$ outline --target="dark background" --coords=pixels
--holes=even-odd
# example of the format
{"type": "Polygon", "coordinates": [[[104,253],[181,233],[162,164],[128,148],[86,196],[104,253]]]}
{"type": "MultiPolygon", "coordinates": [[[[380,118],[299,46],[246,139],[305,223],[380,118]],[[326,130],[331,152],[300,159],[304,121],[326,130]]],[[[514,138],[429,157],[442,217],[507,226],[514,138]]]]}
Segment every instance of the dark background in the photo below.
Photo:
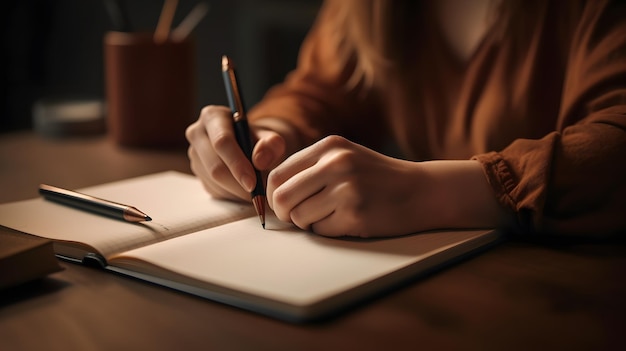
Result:
{"type": "MultiPolygon", "coordinates": [[[[92,98],[106,100],[103,76],[103,35],[113,27],[102,0],[3,0],[0,6],[0,133],[32,128],[32,106],[37,100],[61,98],[92,98]]],[[[229,54],[237,64],[242,92],[249,108],[259,100],[268,87],[282,80],[287,72],[295,67],[298,49],[316,14],[321,0],[211,0],[209,12],[193,33],[196,42],[197,110],[208,104],[227,104],[220,68],[222,54],[229,54]]],[[[164,2],[156,0],[125,0],[125,4],[134,31],[154,31],[164,2]]],[[[172,27],[176,26],[200,0],[179,0],[172,27]]]]}

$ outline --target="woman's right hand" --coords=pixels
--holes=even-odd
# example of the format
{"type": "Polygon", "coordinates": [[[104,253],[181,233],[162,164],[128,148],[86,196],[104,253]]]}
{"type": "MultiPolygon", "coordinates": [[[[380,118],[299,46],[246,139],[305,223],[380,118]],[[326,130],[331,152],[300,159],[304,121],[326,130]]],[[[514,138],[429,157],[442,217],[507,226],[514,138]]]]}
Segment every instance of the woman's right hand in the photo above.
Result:
{"type": "MultiPolygon", "coordinates": [[[[186,137],[190,144],[188,151],[191,170],[201,181],[206,191],[216,198],[250,200],[252,191],[256,183],[256,175],[252,164],[238,145],[234,132],[232,114],[228,107],[211,105],[203,108],[197,121],[190,125],[186,131],[186,137]]],[[[285,140],[278,132],[266,127],[261,128],[250,124],[251,136],[255,145],[252,156],[255,167],[261,171],[267,171],[275,167],[285,158],[286,145],[285,140]]]]}

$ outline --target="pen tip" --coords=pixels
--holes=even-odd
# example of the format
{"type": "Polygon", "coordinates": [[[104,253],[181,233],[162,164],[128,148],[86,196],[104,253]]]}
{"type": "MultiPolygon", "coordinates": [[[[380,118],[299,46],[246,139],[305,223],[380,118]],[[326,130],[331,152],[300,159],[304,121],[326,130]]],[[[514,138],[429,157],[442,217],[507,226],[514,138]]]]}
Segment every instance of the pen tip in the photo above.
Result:
{"type": "Polygon", "coordinates": [[[151,217],[146,215],[145,217],[145,221],[152,221],[152,218],[151,217]]]}

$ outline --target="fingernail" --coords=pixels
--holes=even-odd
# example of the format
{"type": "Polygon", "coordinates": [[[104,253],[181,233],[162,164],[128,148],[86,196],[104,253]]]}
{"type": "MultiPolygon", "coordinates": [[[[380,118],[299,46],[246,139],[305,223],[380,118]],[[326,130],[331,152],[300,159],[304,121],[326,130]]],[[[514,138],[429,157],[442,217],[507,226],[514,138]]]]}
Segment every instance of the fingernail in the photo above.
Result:
{"type": "Polygon", "coordinates": [[[246,174],[245,174],[241,177],[240,182],[243,186],[245,190],[251,192],[253,189],[254,191],[255,183],[254,179],[250,176],[246,174]]]}

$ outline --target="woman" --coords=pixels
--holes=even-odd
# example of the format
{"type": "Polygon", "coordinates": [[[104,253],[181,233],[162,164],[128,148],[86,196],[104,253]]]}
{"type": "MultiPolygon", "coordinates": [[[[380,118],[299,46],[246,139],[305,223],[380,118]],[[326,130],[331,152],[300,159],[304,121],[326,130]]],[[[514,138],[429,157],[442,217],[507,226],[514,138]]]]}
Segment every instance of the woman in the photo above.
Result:
{"type": "MultiPolygon", "coordinates": [[[[493,5],[482,1],[440,1],[338,0],[326,2],[302,47],[297,69],[280,85],[273,88],[248,115],[256,142],[252,159],[257,168],[267,172],[267,202],[280,219],[325,236],[392,236],[433,229],[507,226],[525,234],[609,236],[626,229],[626,165],[626,11],[623,3],[606,1],[507,1],[493,5]],[[404,159],[391,158],[380,152],[389,139],[396,143],[404,159]]],[[[228,108],[208,105],[187,132],[191,169],[202,181],[207,191],[215,197],[249,200],[255,179],[253,168],[236,144],[228,108]]]]}

